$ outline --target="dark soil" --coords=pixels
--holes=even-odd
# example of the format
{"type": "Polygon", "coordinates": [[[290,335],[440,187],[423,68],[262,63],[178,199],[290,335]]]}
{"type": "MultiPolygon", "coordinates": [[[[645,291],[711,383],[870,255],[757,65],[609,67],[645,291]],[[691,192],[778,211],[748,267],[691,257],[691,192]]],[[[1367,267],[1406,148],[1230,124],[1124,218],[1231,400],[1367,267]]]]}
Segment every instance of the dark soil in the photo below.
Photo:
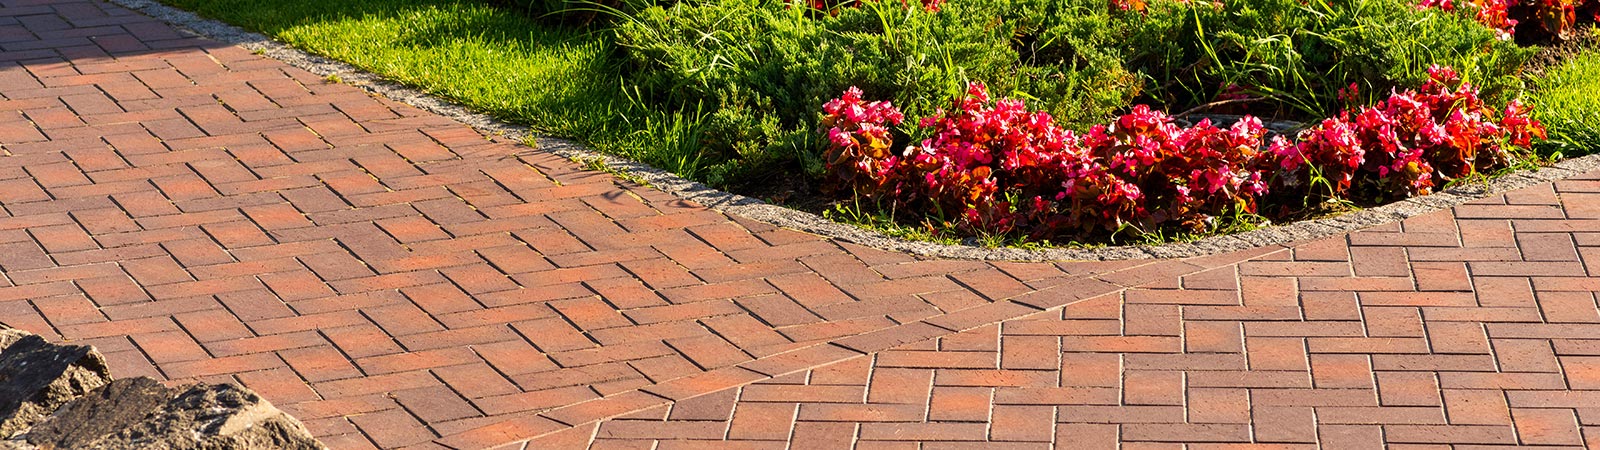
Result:
{"type": "Polygon", "coordinates": [[[1569,58],[1588,49],[1600,48],[1600,34],[1595,26],[1584,26],[1577,31],[1572,38],[1562,42],[1542,47],[1530,60],[1524,67],[1524,74],[1529,78],[1536,78],[1543,75],[1545,71],[1557,66],[1569,58]]]}

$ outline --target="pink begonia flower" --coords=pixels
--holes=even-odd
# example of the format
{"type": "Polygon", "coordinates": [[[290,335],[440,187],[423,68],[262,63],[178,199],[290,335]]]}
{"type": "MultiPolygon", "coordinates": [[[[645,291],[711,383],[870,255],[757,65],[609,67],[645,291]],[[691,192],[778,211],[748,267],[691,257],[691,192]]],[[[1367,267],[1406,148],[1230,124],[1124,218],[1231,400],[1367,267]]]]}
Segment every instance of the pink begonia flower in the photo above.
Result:
{"type": "MultiPolygon", "coordinates": [[[[1129,224],[1145,230],[1166,225],[1200,229],[1214,225],[1222,213],[1257,211],[1257,201],[1276,189],[1287,188],[1289,198],[1313,188],[1313,176],[1326,180],[1332,192],[1313,191],[1310,195],[1346,196],[1359,186],[1362,194],[1387,198],[1428,193],[1435,185],[1486,168],[1502,167],[1510,160],[1508,145],[1525,146],[1546,134],[1524,103],[1512,102],[1502,111],[1491,111],[1452,68],[1429,67],[1429,82],[1416,89],[1394,92],[1385,101],[1341,113],[1299,133],[1294,140],[1275,135],[1269,142],[1261,120],[1247,116],[1222,129],[1207,120],[1182,128],[1164,113],[1138,104],[1108,125],[1096,125],[1082,135],[1060,128],[1046,112],[1029,112],[1024,101],[992,98],[983,83],[972,83],[953,107],[917,121],[929,137],[896,153],[886,151],[894,142],[892,130],[904,117],[887,102],[863,102],[861,91],[853,88],[824,106],[831,178],[859,195],[886,200],[905,208],[954,212],[954,225],[975,232],[1045,236],[1115,231],[1129,224]]],[[[1353,98],[1359,90],[1352,85],[1346,94],[1353,98]]]]}

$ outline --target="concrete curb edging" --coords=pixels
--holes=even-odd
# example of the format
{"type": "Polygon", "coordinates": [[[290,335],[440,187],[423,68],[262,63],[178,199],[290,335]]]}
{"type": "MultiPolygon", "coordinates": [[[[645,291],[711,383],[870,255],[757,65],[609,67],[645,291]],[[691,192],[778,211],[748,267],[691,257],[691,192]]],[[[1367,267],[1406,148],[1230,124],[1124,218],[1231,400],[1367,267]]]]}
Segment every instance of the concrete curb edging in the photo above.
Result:
{"type": "Polygon", "coordinates": [[[1325,237],[1425,214],[1496,194],[1545,182],[1572,177],[1600,167],[1600,154],[1565,160],[1551,167],[1516,172],[1484,184],[1464,185],[1430,195],[1408,199],[1333,217],[1270,226],[1246,232],[1210,237],[1191,242],[1081,249],[1062,248],[1035,250],[939,244],[893,238],[874,231],[825,219],[818,215],[770,204],[758,199],[722,191],[636,161],[597,152],[571,140],[541,136],[528,127],[504,122],[466,107],[387,80],[346,63],[304,52],[259,34],[149,0],[107,0],[207,38],[249,49],[321,76],[337,76],[342,82],[466,124],[485,134],[510,138],[563,157],[603,161],[608,167],[638,177],[659,190],[721,212],[870,247],[928,257],[983,260],[1040,261],[1077,260],[1112,260],[1195,257],[1325,237]]]}

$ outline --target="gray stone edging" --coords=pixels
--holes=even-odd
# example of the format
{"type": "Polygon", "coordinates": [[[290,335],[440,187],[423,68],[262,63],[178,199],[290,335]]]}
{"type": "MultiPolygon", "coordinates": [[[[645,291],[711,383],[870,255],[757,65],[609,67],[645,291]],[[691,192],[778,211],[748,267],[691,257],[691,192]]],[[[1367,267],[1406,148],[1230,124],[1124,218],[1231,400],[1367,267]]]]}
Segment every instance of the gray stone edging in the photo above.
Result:
{"type": "Polygon", "coordinates": [[[107,0],[208,38],[253,50],[318,75],[338,77],[342,82],[464,123],[486,134],[508,137],[564,157],[602,160],[611,168],[636,176],[662,191],[721,212],[875,248],[931,257],[988,260],[1041,261],[1070,260],[1108,260],[1194,257],[1329,236],[1433,212],[1487,196],[1550,181],[1571,177],[1600,167],[1600,154],[1569,159],[1546,168],[1516,172],[1483,184],[1464,185],[1426,196],[1413,198],[1333,217],[1270,226],[1242,233],[1209,237],[1191,242],[1080,249],[1062,248],[1033,250],[1014,248],[991,248],[910,241],[826,219],[818,215],[769,204],[757,199],[723,191],[626,158],[599,153],[573,141],[537,135],[525,126],[507,123],[341,62],[296,49],[264,36],[150,0],[107,0]]]}

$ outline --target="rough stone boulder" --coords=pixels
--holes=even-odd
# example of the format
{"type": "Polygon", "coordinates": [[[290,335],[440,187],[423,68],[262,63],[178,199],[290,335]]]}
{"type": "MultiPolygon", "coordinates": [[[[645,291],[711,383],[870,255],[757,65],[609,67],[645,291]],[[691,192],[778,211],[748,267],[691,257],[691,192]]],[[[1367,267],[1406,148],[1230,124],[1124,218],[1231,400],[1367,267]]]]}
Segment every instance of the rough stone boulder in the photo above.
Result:
{"type": "Polygon", "coordinates": [[[117,380],[68,403],[26,433],[25,439],[29,444],[59,448],[90,448],[102,438],[139,424],[152,412],[163,406],[172,395],[171,389],[150,378],[140,377],[131,379],[117,380]]]}
{"type": "Polygon", "coordinates": [[[274,407],[267,401],[249,390],[229,384],[215,385],[194,384],[178,389],[168,388],[153,380],[141,377],[116,381],[67,404],[52,416],[39,424],[26,435],[27,443],[43,448],[145,449],[156,450],[263,449],[312,450],[323,448],[304,428],[300,422],[274,407]]]}
{"type": "Polygon", "coordinates": [[[249,389],[230,384],[192,384],[173,389],[147,377],[111,381],[104,359],[92,347],[50,344],[37,336],[0,328],[0,413],[4,413],[0,437],[0,450],[72,449],[141,450],[245,450],[264,449],[313,450],[325,448],[297,421],[249,389]]]}
{"type": "Polygon", "coordinates": [[[109,369],[103,357],[89,346],[51,344],[37,336],[14,330],[0,330],[0,438],[11,437],[27,429],[63,404],[111,381],[109,369]]]}

